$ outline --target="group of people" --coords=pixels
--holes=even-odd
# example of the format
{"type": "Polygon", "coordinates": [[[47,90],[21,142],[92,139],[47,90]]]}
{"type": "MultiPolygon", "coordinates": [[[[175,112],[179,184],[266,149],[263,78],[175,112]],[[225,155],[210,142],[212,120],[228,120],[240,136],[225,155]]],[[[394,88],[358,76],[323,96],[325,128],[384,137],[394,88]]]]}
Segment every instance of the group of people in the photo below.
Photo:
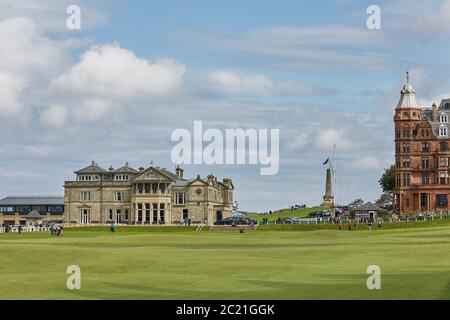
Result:
{"type": "MultiPolygon", "coordinates": [[[[348,221],[347,227],[348,229],[348,231],[357,230],[358,228],[358,220],[356,219],[352,221],[348,221]]],[[[344,225],[342,221],[337,221],[336,223],[338,226],[339,230],[343,230],[345,229],[344,225]]],[[[374,223],[372,220],[368,220],[370,221],[367,221],[367,226],[368,230],[371,230],[374,223]]],[[[377,225],[378,229],[381,229],[382,225],[382,221],[378,220],[377,225]]]]}
{"type": "Polygon", "coordinates": [[[60,225],[51,224],[49,228],[51,233],[51,236],[62,236],[63,232],[63,227],[64,226],[60,225]]]}

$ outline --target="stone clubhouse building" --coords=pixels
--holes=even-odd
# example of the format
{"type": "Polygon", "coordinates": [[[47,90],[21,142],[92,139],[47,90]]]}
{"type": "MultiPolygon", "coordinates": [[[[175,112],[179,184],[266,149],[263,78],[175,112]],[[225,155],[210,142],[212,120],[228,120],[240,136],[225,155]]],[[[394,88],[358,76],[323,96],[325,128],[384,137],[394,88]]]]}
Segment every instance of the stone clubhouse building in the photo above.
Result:
{"type": "Polygon", "coordinates": [[[400,99],[396,107],[394,116],[395,130],[395,187],[393,191],[395,211],[401,214],[423,211],[449,211],[450,181],[449,175],[450,171],[450,135],[449,131],[450,109],[450,99],[443,99],[438,106],[433,103],[431,108],[420,107],[416,100],[416,93],[409,81],[409,77],[407,74],[407,81],[401,91],[400,99]]]}
{"type": "Polygon", "coordinates": [[[76,176],[75,181],[65,181],[64,186],[64,222],[74,224],[109,224],[113,222],[118,224],[147,225],[177,225],[189,220],[193,224],[202,224],[211,225],[216,222],[232,215],[233,192],[234,187],[231,179],[226,178],[220,181],[213,175],[209,175],[206,179],[199,177],[188,179],[184,178],[183,171],[178,165],[174,173],[164,168],[154,167],[134,169],[127,163],[121,168],[115,169],[111,167],[107,170],[103,169],[96,163],[92,161],[91,165],[75,172],[76,176]]]}

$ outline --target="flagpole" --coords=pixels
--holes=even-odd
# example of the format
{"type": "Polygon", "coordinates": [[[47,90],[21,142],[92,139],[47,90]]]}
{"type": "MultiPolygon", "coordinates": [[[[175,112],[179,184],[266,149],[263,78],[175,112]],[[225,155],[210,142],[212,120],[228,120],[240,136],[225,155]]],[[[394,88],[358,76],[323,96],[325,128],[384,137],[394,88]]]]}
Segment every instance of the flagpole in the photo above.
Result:
{"type": "Polygon", "coordinates": [[[332,157],[333,159],[332,164],[333,182],[333,188],[332,192],[334,197],[334,204],[336,207],[337,202],[336,197],[336,189],[335,191],[336,183],[336,163],[335,165],[336,159],[336,153],[335,155],[336,144],[334,144],[333,147],[333,153],[332,157]]]}

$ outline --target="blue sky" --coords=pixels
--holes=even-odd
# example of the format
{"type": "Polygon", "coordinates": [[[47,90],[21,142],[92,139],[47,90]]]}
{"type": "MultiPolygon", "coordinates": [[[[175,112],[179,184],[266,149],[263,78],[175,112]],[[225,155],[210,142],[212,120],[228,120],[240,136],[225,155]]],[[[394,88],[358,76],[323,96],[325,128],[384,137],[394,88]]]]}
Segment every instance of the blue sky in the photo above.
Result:
{"type": "Polygon", "coordinates": [[[185,167],[187,176],[215,174],[220,178],[231,177],[236,187],[236,199],[243,210],[267,210],[303,203],[314,205],[321,202],[324,189],[324,159],[330,155],[333,143],[337,145],[337,200],[342,203],[358,198],[374,201],[381,193],[377,181],[384,168],[393,162],[393,128],[392,115],[408,69],[420,103],[427,106],[449,95],[448,63],[450,27],[446,23],[450,15],[450,1],[357,1],[349,0],[327,1],[100,1],[0,0],[0,135],[0,196],[24,194],[63,194],[63,180],[73,179],[73,172],[95,160],[105,167],[118,167],[128,160],[134,167],[149,166],[151,162],[172,169],[170,133],[177,128],[192,129],[194,120],[202,120],[207,128],[273,128],[280,129],[280,172],[274,176],[260,176],[258,166],[219,166],[193,165],[185,167]],[[66,29],[66,7],[75,3],[81,7],[82,30],[66,29]],[[381,10],[381,31],[366,28],[367,6],[377,4],[381,10]]]}

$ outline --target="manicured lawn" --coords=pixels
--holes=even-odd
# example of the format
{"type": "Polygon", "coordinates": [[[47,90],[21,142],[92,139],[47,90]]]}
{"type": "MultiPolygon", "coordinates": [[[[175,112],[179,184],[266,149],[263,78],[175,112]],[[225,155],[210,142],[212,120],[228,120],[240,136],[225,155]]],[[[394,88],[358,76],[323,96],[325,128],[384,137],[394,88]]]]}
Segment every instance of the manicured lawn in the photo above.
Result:
{"type": "Polygon", "coordinates": [[[102,230],[66,230],[63,238],[51,238],[48,233],[0,234],[0,299],[227,299],[450,299],[450,225],[430,227],[351,232],[334,230],[298,231],[286,232],[260,228],[257,232],[235,233],[194,232],[190,229],[172,229],[161,232],[156,228],[134,228],[120,229],[114,234],[102,230]],[[70,265],[78,265],[81,269],[81,290],[70,291],[66,287],[66,268],[70,265]],[[381,290],[368,290],[366,286],[366,270],[369,265],[378,265],[381,269],[381,290]]]}

